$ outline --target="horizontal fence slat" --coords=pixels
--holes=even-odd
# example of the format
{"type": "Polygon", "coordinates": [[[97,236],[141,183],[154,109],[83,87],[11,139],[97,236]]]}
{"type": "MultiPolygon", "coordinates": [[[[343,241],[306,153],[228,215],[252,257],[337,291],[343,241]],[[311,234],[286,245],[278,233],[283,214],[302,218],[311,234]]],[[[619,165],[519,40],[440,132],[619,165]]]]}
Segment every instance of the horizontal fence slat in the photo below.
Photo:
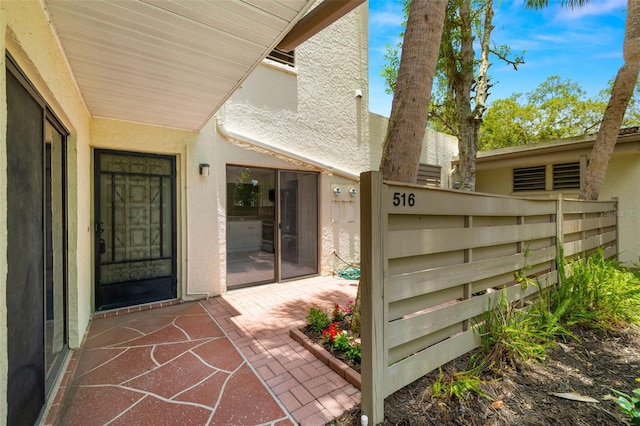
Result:
{"type": "MultiPolygon", "coordinates": [[[[544,289],[552,285],[557,284],[558,280],[558,272],[554,270],[547,273],[541,275],[535,278],[536,284],[538,286],[538,290],[544,289]]],[[[527,293],[527,296],[531,294],[532,293],[527,293]]]]}
{"type": "Polygon", "coordinates": [[[394,214],[460,215],[462,211],[466,215],[501,216],[523,216],[551,214],[556,214],[556,200],[528,200],[477,193],[457,192],[436,188],[388,185],[388,191],[383,199],[383,211],[394,214]],[[413,203],[409,201],[409,194],[413,194],[413,203]],[[394,196],[398,196],[395,202],[399,205],[394,205],[394,196]],[[405,194],[404,201],[401,194],[405,194]]]}
{"type": "Polygon", "coordinates": [[[614,201],[594,201],[572,200],[563,200],[563,214],[586,213],[597,213],[611,211],[615,211],[617,203],[614,201]]]}
{"type": "Polygon", "coordinates": [[[617,236],[617,231],[612,231],[606,233],[597,235],[584,239],[563,244],[564,257],[575,255],[575,254],[591,250],[616,240],[617,236]]]}
{"type": "Polygon", "coordinates": [[[572,233],[607,227],[611,226],[615,226],[617,222],[617,217],[614,215],[600,217],[583,219],[569,220],[563,221],[563,233],[566,235],[572,233]]]}
{"type": "Polygon", "coordinates": [[[390,277],[385,283],[385,297],[389,302],[393,302],[422,294],[440,290],[453,286],[468,282],[476,281],[502,274],[515,271],[527,265],[535,265],[555,259],[556,255],[556,246],[537,250],[533,250],[527,255],[519,253],[513,255],[467,263],[460,263],[456,265],[449,265],[424,271],[419,271],[390,277]]]}
{"type": "Polygon", "coordinates": [[[449,327],[439,330],[407,343],[390,349],[388,356],[388,361],[390,364],[394,363],[420,351],[421,349],[429,347],[463,331],[464,331],[462,323],[458,323],[449,327]]]}
{"type": "Polygon", "coordinates": [[[384,394],[387,396],[398,390],[442,365],[476,348],[479,344],[479,338],[474,331],[471,329],[430,347],[421,352],[392,365],[385,371],[384,378],[384,394]]]}
{"type": "Polygon", "coordinates": [[[607,247],[603,252],[603,257],[606,259],[614,258],[618,253],[618,250],[617,245],[612,245],[614,246],[607,247]]]}
{"type": "Polygon", "coordinates": [[[460,299],[464,297],[464,286],[460,285],[451,287],[438,291],[388,304],[388,320],[393,321],[402,317],[413,314],[420,311],[424,311],[452,300],[460,299]]]}
{"type": "Polygon", "coordinates": [[[518,270],[526,265],[534,265],[555,259],[556,255],[556,246],[531,251],[528,255],[521,253],[513,255],[479,261],[454,265],[449,265],[424,271],[420,271],[387,278],[384,293],[387,300],[392,302],[440,290],[463,283],[475,281],[518,270]]]}
{"type": "Polygon", "coordinates": [[[512,225],[471,228],[428,229],[414,230],[407,230],[389,231],[388,236],[388,243],[387,248],[388,258],[395,258],[482,247],[556,236],[556,223],[533,223],[535,224],[512,225]]]}
{"type": "MultiPolygon", "coordinates": [[[[497,291],[473,297],[469,299],[447,303],[423,313],[415,314],[405,318],[389,322],[387,328],[388,335],[384,345],[389,349],[409,342],[422,336],[466,320],[476,317],[499,301],[501,292],[497,291]]],[[[524,290],[520,284],[516,284],[506,288],[506,299],[511,302],[539,291],[532,284],[524,290]]]]}

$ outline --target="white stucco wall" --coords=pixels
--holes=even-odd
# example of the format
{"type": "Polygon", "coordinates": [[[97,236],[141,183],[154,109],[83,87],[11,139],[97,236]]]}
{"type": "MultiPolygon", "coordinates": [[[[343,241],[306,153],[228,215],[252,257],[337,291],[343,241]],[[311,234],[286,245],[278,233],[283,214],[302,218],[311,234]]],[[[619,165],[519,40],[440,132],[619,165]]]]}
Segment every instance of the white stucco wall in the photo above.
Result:
{"type": "Polygon", "coordinates": [[[288,72],[281,66],[260,65],[226,104],[223,111],[225,126],[229,131],[263,142],[319,163],[323,163],[355,175],[369,168],[370,149],[368,141],[367,42],[367,3],[361,6],[299,46],[295,51],[296,68],[288,72]],[[355,96],[358,89],[363,96],[355,96]]]}
{"type": "MultiPolygon", "coordinates": [[[[458,145],[457,138],[452,136],[437,132],[430,129],[426,129],[420,162],[432,165],[437,165],[441,166],[441,187],[446,188],[451,188],[450,177],[451,161],[458,153],[458,145]]],[[[372,156],[371,161],[372,165],[371,170],[379,170],[380,161],[382,154],[382,150],[388,124],[388,118],[377,114],[371,113],[369,118],[370,126],[371,150],[372,156]]]]}

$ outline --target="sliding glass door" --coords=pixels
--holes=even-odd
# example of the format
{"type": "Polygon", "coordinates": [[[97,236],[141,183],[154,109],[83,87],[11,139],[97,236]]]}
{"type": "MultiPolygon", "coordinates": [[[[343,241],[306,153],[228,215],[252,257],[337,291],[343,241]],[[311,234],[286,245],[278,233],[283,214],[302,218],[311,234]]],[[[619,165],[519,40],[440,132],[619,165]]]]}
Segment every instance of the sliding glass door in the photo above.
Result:
{"type": "Polygon", "coordinates": [[[231,289],[245,286],[282,281],[298,277],[313,275],[318,272],[318,174],[309,172],[281,171],[273,169],[238,166],[227,166],[227,287],[231,289]]]}
{"type": "Polygon", "coordinates": [[[56,379],[60,374],[67,349],[67,268],[66,131],[10,56],[6,56],[7,127],[6,131],[7,191],[7,225],[7,281],[6,292],[7,344],[7,424],[34,424],[52,391],[56,379]]]}

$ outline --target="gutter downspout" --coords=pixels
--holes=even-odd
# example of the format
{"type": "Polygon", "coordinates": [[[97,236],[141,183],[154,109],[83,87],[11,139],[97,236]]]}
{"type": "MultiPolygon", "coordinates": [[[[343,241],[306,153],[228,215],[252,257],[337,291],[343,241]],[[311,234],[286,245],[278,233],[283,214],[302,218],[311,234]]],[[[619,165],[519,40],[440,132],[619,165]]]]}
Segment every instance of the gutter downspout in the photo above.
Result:
{"type": "Polygon", "coordinates": [[[224,122],[217,114],[214,116],[218,132],[232,143],[237,144],[246,144],[254,146],[265,152],[301,163],[305,163],[325,171],[329,173],[334,174],[351,179],[357,182],[361,179],[359,176],[343,170],[335,168],[326,164],[274,147],[249,137],[235,133],[226,129],[224,122]]]}

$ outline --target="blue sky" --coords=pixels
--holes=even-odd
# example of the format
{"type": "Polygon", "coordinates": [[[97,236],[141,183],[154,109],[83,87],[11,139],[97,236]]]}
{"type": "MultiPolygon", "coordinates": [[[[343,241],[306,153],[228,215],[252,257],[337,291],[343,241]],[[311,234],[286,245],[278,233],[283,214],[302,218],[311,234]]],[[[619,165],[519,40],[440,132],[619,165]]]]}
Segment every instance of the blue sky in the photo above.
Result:
{"type": "MultiPolygon", "coordinates": [[[[586,6],[572,10],[560,7],[558,0],[550,0],[550,7],[541,12],[523,8],[523,0],[496,0],[492,40],[496,43],[509,45],[514,53],[524,51],[525,64],[514,71],[512,66],[499,62],[494,56],[490,74],[494,83],[489,100],[505,98],[514,93],[526,93],[532,91],[550,76],[555,75],[577,82],[590,96],[596,96],[616,74],[622,63],[622,44],[624,31],[626,0],[593,0],[586,6]]],[[[390,113],[392,96],[384,93],[384,81],[380,76],[386,44],[395,45],[399,39],[403,17],[401,0],[369,0],[369,79],[370,111],[386,116],[390,113]]]]}

